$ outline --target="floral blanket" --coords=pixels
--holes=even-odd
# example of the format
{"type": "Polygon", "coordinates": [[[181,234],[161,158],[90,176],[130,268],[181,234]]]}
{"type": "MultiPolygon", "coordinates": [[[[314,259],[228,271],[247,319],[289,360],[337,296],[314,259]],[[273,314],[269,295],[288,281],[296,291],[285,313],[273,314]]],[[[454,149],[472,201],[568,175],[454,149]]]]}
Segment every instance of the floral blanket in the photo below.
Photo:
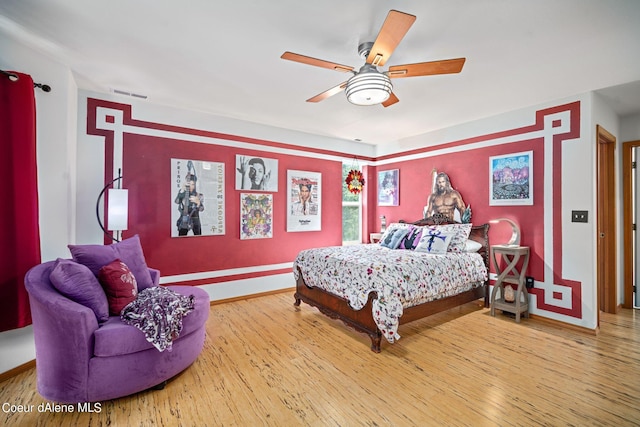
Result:
{"type": "Polygon", "coordinates": [[[301,251],[294,262],[294,275],[297,281],[299,267],[306,284],[311,287],[318,287],[347,300],[353,309],[360,310],[366,303],[370,292],[377,291],[377,298],[373,300],[373,317],[378,327],[387,340],[391,343],[400,338],[397,331],[404,308],[458,294],[484,284],[487,274],[487,270],[481,255],[477,253],[450,253],[439,255],[428,254],[409,250],[390,249],[380,245],[364,244],[351,246],[340,246],[309,249],[301,251]]]}
{"type": "Polygon", "coordinates": [[[172,342],[177,339],[182,329],[182,319],[194,309],[195,299],[193,295],[185,296],[165,287],[157,286],[144,289],[138,295],[136,299],[124,307],[121,313],[121,320],[125,323],[136,327],[144,333],[147,341],[154,345],[160,352],[172,349],[172,342]]]}

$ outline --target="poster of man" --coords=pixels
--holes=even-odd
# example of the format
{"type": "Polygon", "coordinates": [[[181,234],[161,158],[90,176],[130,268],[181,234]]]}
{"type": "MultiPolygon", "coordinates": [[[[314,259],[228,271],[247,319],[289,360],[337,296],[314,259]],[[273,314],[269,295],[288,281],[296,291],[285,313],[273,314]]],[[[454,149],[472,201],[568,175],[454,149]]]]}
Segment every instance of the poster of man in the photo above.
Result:
{"type": "Polygon", "coordinates": [[[287,170],[287,231],[319,231],[321,228],[321,173],[287,170]]]}
{"type": "Polygon", "coordinates": [[[466,206],[460,193],[452,187],[449,176],[444,172],[439,172],[432,170],[433,180],[432,192],[427,199],[427,204],[424,209],[423,216],[425,218],[432,216],[437,213],[443,215],[450,221],[466,223],[470,222],[471,218],[471,211],[470,207],[466,206]]]}
{"type": "Polygon", "coordinates": [[[224,163],[200,161],[187,159],[171,159],[171,237],[211,235],[225,235],[224,207],[224,163]]]}
{"type": "Polygon", "coordinates": [[[242,155],[236,155],[236,181],[235,188],[238,190],[267,191],[278,192],[278,160],[267,158],[242,155]]]}

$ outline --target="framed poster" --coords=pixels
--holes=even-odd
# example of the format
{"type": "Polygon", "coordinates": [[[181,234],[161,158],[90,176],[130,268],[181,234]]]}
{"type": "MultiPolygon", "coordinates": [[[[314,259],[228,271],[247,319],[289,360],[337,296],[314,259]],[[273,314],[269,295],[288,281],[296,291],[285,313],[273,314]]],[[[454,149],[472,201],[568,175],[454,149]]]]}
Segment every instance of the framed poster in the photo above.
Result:
{"type": "Polygon", "coordinates": [[[489,174],[490,196],[489,205],[533,205],[533,151],[527,151],[518,153],[489,157],[489,174]]]}
{"type": "Polygon", "coordinates": [[[399,172],[398,168],[393,170],[381,171],[378,172],[378,206],[399,206],[399,172]]]}
{"type": "Polygon", "coordinates": [[[224,176],[225,178],[224,163],[182,159],[171,159],[171,237],[210,235],[225,235],[224,201],[225,189],[224,176]]]}
{"type": "Polygon", "coordinates": [[[310,231],[321,231],[321,174],[317,172],[310,172],[291,170],[287,170],[287,232],[310,231]]]}
{"type": "Polygon", "coordinates": [[[240,236],[241,240],[250,239],[269,238],[273,238],[273,195],[261,193],[240,193],[240,236]]]}
{"type": "Polygon", "coordinates": [[[265,191],[278,192],[278,160],[260,157],[254,157],[242,155],[236,155],[236,175],[235,190],[258,191],[265,191]]]}

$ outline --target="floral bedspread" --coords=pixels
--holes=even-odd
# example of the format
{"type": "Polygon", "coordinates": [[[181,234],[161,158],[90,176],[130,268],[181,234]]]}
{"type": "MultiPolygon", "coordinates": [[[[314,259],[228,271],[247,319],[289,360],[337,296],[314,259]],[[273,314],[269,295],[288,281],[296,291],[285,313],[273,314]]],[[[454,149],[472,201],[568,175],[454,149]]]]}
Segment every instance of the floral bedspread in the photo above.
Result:
{"type": "Polygon", "coordinates": [[[171,351],[173,341],[177,339],[182,329],[182,319],[194,309],[194,295],[185,296],[165,287],[158,286],[144,289],[138,295],[135,300],[124,307],[121,313],[121,320],[125,323],[136,327],[144,333],[147,341],[154,345],[160,353],[165,350],[171,351]]]}
{"type": "Polygon", "coordinates": [[[400,338],[397,331],[404,308],[458,294],[482,285],[488,274],[481,255],[477,253],[449,253],[441,255],[428,254],[409,250],[390,249],[376,244],[364,244],[362,245],[329,247],[309,249],[301,251],[294,262],[294,276],[298,280],[298,266],[306,284],[311,287],[317,287],[348,300],[353,309],[359,310],[366,304],[369,292],[377,291],[377,298],[373,300],[373,317],[378,327],[387,340],[391,343],[400,338]]]}

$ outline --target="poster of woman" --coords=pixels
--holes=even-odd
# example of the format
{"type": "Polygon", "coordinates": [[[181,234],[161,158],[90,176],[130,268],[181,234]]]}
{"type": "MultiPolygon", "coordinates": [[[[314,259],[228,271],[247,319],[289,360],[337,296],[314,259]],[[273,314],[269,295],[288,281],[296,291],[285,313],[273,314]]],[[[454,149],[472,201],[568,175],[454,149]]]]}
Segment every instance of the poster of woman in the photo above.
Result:
{"type": "Polygon", "coordinates": [[[225,235],[224,198],[225,193],[224,176],[224,163],[202,161],[186,159],[171,159],[171,237],[211,235],[225,235]]]}
{"type": "Polygon", "coordinates": [[[321,231],[321,174],[316,172],[310,172],[291,170],[287,170],[287,231],[291,232],[304,231],[321,231]]]}
{"type": "Polygon", "coordinates": [[[250,239],[269,238],[273,237],[273,194],[247,193],[240,193],[240,213],[241,219],[240,236],[241,240],[250,239]]]}
{"type": "Polygon", "coordinates": [[[399,169],[383,171],[378,172],[378,206],[399,206],[399,169]]]}

